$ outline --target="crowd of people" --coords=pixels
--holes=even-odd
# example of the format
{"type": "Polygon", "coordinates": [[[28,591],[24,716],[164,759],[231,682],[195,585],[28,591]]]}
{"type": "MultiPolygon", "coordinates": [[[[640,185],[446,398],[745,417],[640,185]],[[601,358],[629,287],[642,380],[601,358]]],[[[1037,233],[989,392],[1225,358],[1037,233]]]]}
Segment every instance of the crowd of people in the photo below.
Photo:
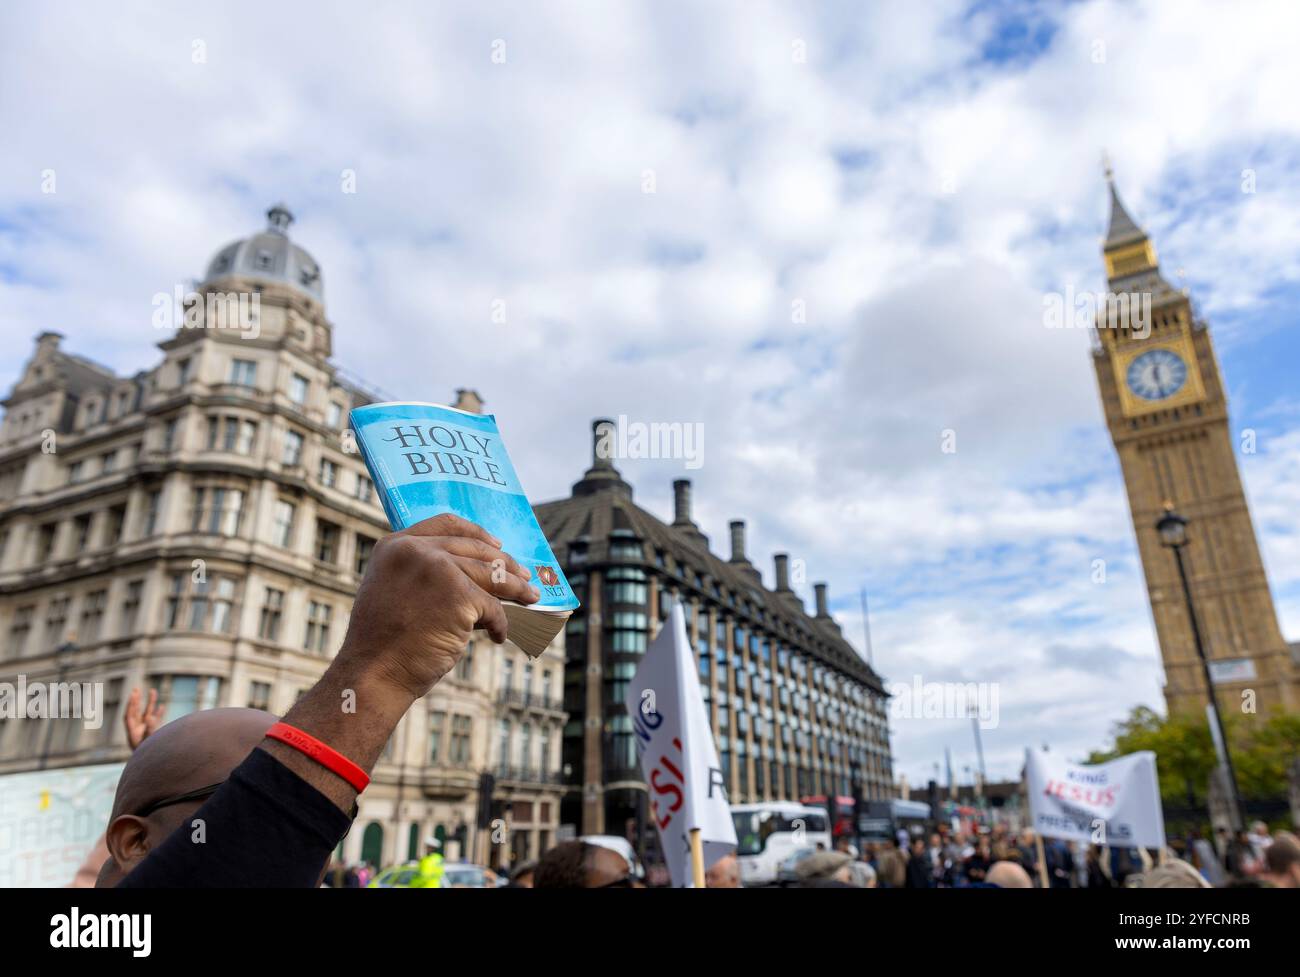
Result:
{"type": "MultiPolygon", "coordinates": [[[[1208,865],[1204,848],[1187,837],[1164,853],[1119,847],[1075,846],[1058,839],[1045,839],[1040,849],[1031,829],[1015,833],[1000,824],[985,832],[961,833],[941,824],[933,834],[899,838],[899,842],[869,843],[861,849],[844,839],[832,850],[817,848],[797,862],[795,888],[1042,888],[1176,888],[1255,887],[1300,888],[1300,839],[1286,830],[1270,834],[1263,821],[1240,833],[1249,852],[1238,849],[1233,841],[1225,849],[1230,869],[1208,865]]],[[[537,860],[524,862],[501,874],[511,888],[641,888],[668,884],[666,872],[642,873],[627,855],[630,848],[581,839],[559,843],[537,860]]],[[[738,858],[729,854],[710,866],[704,877],[708,888],[743,888],[738,858]]]]}

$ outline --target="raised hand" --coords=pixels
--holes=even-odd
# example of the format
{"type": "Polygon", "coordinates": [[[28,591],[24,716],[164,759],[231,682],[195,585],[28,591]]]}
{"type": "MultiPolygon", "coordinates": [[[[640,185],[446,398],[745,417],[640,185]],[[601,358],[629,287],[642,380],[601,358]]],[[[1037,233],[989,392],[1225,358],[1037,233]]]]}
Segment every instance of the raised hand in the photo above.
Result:
{"type": "Polygon", "coordinates": [[[147,704],[141,708],[141,690],[135,686],[131,692],[123,716],[123,720],[128,742],[132,750],[137,749],[142,742],[162,725],[166,710],[157,704],[157,689],[150,689],[147,704]]]}

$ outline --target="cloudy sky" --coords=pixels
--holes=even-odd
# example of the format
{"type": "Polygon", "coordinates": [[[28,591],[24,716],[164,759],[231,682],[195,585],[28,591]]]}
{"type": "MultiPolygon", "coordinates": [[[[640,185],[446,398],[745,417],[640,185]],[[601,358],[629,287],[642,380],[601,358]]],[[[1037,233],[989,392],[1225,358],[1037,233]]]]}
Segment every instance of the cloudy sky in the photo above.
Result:
{"type": "MultiPolygon", "coordinates": [[[[1044,328],[1044,295],[1102,287],[1099,243],[1107,212],[1100,156],[1107,150],[1129,209],[1151,232],[1170,278],[1180,273],[1212,327],[1230,393],[1233,431],[1255,430],[1258,452],[1240,458],[1286,636],[1300,637],[1300,395],[1293,380],[1300,347],[1291,313],[1300,297],[1300,81],[1294,49],[1300,10],[1294,3],[745,3],[134,4],[6,4],[0,14],[0,388],[13,382],[39,330],[64,331],[68,347],[128,373],[155,363],[152,296],[199,277],[216,248],[263,226],[266,206],[282,197],[298,216],[291,233],[320,260],[339,362],[377,387],[409,399],[448,399],[455,387],[475,387],[497,414],[533,498],[561,496],[589,463],[589,420],[600,415],[703,424],[704,466],[686,473],[681,461],[623,461],[641,504],[667,517],[673,477],[693,477],[699,518],[721,551],[729,518],[748,519],[751,554],[771,582],[771,553],[785,550],[831,586],[832,606],[851,641],[863,645],[858,588],[869,591],[875,664],[889,682],[998,682],[1000,723],[983,734],[990,777],[1016,776],[1027,743],[1079,756],[1107,742],[1111,724],[1140,702],[1162,708],[1160,666],[1117,462],[1102,423],[1086,332],[1044,328]]],[[[915,783],[931,776],[949,746],[959,779],[976,760],[967,722],[899,718],[894,724],[895,765],[915,783]]]]}

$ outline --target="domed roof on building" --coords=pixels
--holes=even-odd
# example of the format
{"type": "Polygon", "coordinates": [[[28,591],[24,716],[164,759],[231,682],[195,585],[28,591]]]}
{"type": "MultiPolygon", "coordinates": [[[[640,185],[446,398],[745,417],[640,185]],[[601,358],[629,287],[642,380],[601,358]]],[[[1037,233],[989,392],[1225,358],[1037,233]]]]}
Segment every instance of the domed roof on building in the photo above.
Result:
{"type": "Polygon", "coordinates": [[[268,226],[264,231],[226,245],[216,253],[209,264],[204,279],[205,283],[228,276],[237,276],[290,285],[318,300],[323,300],[323,285],[319,265],[309,253],[289,240],[288,229],[293,221],[293,214],[282,204],[276,204],[267,212],[268,226]]]}

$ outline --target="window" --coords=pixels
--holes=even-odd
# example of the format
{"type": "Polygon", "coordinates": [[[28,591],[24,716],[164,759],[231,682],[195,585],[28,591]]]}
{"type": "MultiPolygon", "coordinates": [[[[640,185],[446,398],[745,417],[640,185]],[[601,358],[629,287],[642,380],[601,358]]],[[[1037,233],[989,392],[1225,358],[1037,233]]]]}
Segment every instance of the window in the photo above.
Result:
{"type": "Polygon", "coordinates": [[[56,537],[57,523],[46,523],[39,528],[38,532],[35,559],[38,564],[46,562],[53,554],[54,544],[56,537]]]}
{"type": "Polygon", "coordinates": [[[287,549],[291,546],[296,507],[293,503],[286,500],[281,499],[276,502],[273,517],[273,541],[276,546],[287,549]]]}
{"type": "Polygon", "coordinates": [[[187,357],[181,359],[177,362],[178,374],[178,385],[183,386],[188,383],[192,376],[192,371],[193,361],[187,357]]]}
{"type": "Polygon", "coordinates": [[[302,434],[289,429],[285,434],[285,438],[281,460],[282,465],[293,466],[300,464],[303,450],[304,440],[302,434]]]}
{"type": "Polygon", "coordinates": [[[142,597],[144,580],[135,580],[127,582],[126,591],[121,610],[121,634],[126,635],[133,634],[136,630],[142,597]]]}
{"type": "Polygon", "coordinates": [[[329,650],[329,634],[332,609],[329,605],[320,602],[310,601],[308,609],[304,645],[305,650],[323,653],[329,650]]]}
{"type": "Polygon", "coordinates": [[[255,387],[257,365],[255,361],[243,359],[232,359],[229,376],[229,384],[250,387],[255,387]]]}
{"type": "Polygon", "coordinates": [[[319,479],[325,487],[332,487],[336,486],[338,469],[336,464],[332,460],[321,458],[319,468],[319,479]]]}
{"type": "Polygon", "coordinates": [[[153,536],[157,529],[158,518],[160,509],[161,491],[156,490],[148,493],[146,500],[146,508],[143,529],[143,537],[153,536]]]}
{"type": "Polygon", "coordinates": [[[520,727],[519,751],[518,766],[524,770],[530,769],[531,765],[532,733],[531,723],[525,722],[520,727]]]}
{"type": "Polygon", "coordinates": [[[170,588],[164,611],[165,628],[216,633],[231,633],[235,619],[237,580],[229,577],[218,577],[194,581],[187,572],[172,573],[170,588]]]}
{"type": "Polygon", "coordinates": [[[162,449],[165,452],[171,452],[176,446],[178,438],[179,428],[179,418],[174,418],[167,421],[163,426],[162,449]]]}
{"type": "Polygon", "coordinates": [[[316,527],[315,550],[315,558],[321,562],[331,564],[336,563],[338,556],[340,528],[336,525],[327,521],[318,519],[316,527]]]}
{"type": "Polygon", "coordinates": [[[102,589],[86,594],[83,600],[80,629],[77,640],[88,643],[92,643],[99,640],[103,623],[104,611],[107,600],[107,591],[102,589]]]}
{"type": "Polygon", "coordinates": [[[117,545],[122,540],[126,514],[126,505],[113,506],[108,510],[105,531],[104,545],[109,547],[117,545]]]}
{"type": "Polygon", "coordinates": [[[235,580],[223,576],[217,580],[214,596],[211,630],[216,633],[230,633],[234,621],[235,580]]]}
{"type": "Polygon", "coordinates": [[[366,476],[359,473],[357,475],[354,494],[357,499],[363,502],[369,502],[372,497],[374,489],[372,481],[366,476]]]}
{"type": "Polygon", "coordinates": [[[233,417],[211,416],[209,420],[208,449],[243,455],[252,454],[257,428],[256,422],[233,417]]]}
{"type": "Polygon", "coordinates": [[[265,711],[269,711],[270,705],[272,686],[270,682],[251,681],[249,686],[248,703],[248,708],[265,711]]]}
{"type": "Polygon", "coordinates": [[[430,716],[429,739],[429,762],[435,764],[439,761],[446,717],[445,712],[431,712],[430,716]]]}
{"type": "Polygon", "coordinates": [[[64,642],[70,598],[66,596],[60,596],[52,599],[47,610],[45,626],[45,639],[47,648],[52,649],[56,648],[64,642]]]}
{"type": "Polygon", "coordinates": [[[452,765],[465,766],[470,763],[472,724],[471,718],[466,716],[454,716],[453,721],[449,760],[452,765]]]}
{"type": "Polygon", "coordinates": [[[19,656],[23,654],[32,628],[32,622],[36,609],[34,604],[16,608],[10,627],[9,646],[14,656],[19,656]]]}
{"type": "Polygon", "coordinates": [[[106,682],[100,711],[103,721],[98,733],[98,745],[105,746],[111,743],[114,732],[118,727],[117,719],[121,701],[122,690],[124,682],[122,678],[115,678],[106,682]]]}
{"type": "Polygon", "coordinates": [[[117,453],[115,450],[104,453],[101,457],[101,472],[105,474],[111,473],[115,470],[117,461],[117,453]]]}
{"type": "Polygon", "coordinates": [[[221,679],[213,676],[179,675],[155,677],[159,692],[159,701],[167,704],[167,709],[164,719],[164,723],[199,710],[215,708],[218,703],[221,679]]]}
{"type": "Polygon", "coordinates": [[[302,405],[306,402],[309,389],[309,379],[296,373],[292,375],[290,383],[290,398],[295,404],[302,405]]]}
{"type": "Polygon", "coordinates": [[[259,625],[259,637],[269,641],[278,641],[282,617],[285,592],[276,588],[266,587],[259,625]]]}
{"type": "Polygon", "coordinates": [[[80,481],[84,478],[84,462],[80,460],[69,463],[68,470],[68,480],[69,484],[74,484],[80,481]]]}
{"type": "Polygon", "coordinates": [[[88,550],[92,519],[92,514],[87,513],[76,516],[73,523],[74,529],[74,555],[80,555],[88,550]]]}
{"type": "Polygon", "coordinates": [[[498,753],[500,765],[504,767],[509,765],[510,757],[510,748],[512,733],[511,722],[507,719],[501,718],[499,728],[499,742],[498,753]]]}
{"type": "Polygon", "coordinates": [[[341,424],[343,407],[336,402],[332,401],[328,404],[326,420],[328,426],[332,429],[338,429],[341,424]]]}
{"type": "Polygon", "coordinates": [[[233,537],[238,535],[242,519],[243,491],[218,486],[206,488],[201,487],[194,490],[194,505],[191,522],[191,531],[233,537]]]}

